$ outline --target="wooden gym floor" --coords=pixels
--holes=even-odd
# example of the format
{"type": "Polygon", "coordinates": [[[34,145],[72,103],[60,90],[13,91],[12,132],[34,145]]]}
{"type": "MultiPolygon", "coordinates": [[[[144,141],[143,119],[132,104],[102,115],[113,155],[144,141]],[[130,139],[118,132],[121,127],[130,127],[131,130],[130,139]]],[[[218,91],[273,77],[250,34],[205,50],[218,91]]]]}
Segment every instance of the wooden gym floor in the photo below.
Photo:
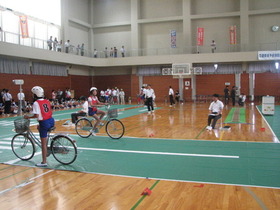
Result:
{"type": "Polygon", "coordinates": [[[278,139],[275,133],[267,123],[254,104],[248,104],[243,108],[227,106],[224,110],[222,121],[218,121],[215,131],[205,131],[209,104],[201,103],[185,103],[171,107],[167,104],[158,104],[154,114],[147,115],[145,107],[141,106],[118,106],[121,120],[124,124],[126,129],[125,136],[119,140],[110,140],[102,129],[97,137],[90,137],[84,140],[75,135],[74,127],[62,125],[74,110],[59,111],[54,114],[56,121],[57,132],[67,132],[76,140],[79,151],[77,160],[69,167],[60,166],[51,158],[47,159],[51,168],[47,169],[37,168],[33,165],[41,159],[40,155],[27,162],[17,160],[10,149],[10,140],[14,134],[12,130],[14,118],[4,118],[0,120],[1,128],[0,153],[1,157],[0,172],[0,209],[148,209],[280,209],[280,170],[279,163],[280,157],[278,139]],[[145,188],[150,188],[153,192],[147,196],[141,194],[145,188]],[[231,130],[218,129],[226,125],[231,126],[231,130]]]}

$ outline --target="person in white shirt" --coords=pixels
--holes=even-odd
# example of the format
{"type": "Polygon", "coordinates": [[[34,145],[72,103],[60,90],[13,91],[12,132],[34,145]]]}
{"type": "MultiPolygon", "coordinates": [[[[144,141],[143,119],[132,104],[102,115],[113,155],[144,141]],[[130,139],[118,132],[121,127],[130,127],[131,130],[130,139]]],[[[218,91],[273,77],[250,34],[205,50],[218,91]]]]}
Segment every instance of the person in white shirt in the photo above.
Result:
{"type": "Polygon", "coordinates": [[[145,91],[146,104],[148,109],[148,114],[151,114],[149,113],[154,112],[154,110],[153,101],[155,97],[155,93],[153,89],[152,90],[151,85],[147,85],[147,87],[145,91]]]}
{"type": "Polygon", "coordinates": [[[124,93],[123,89],[121,89],[119,94],[120,98],[120,104],[125,104],[125,91],[124,93]]]}
{"type": "Polygon", "coordinates": [[[10,94],[8,89],[5,89],[5,91],[3,95],[4,107],[4,114],[5,114],[9,115],[11,111],[12,95],[10,94]]]}
{"type": "Polygon", "coordinates": [[[169,89],[169,96],[170,102],[170,106],[171,108],[174,103],[175,105],[174,98],[174,89],[173,91],[172,86],[170,86],[169,89]]]}
{"type": "Polygon", "coordinates": [[[215,127],[217,120],[221,118],[223,109],[224,108],[224,104],[219,99],[219,95],[217,94],[213,94],[212,98],[213,102],[210,104],[209,108],[208,123],[206,129],[209,130],[215,129],[215,127]]]}
{"type": "Polygon", "coordinates": [[[64,43],[66,44],[64,45],[65,47],[65,53],[69,53],[70,47],[70,40],[66,40],[68,41],[64,43]]]}
{"type": "Polygon", "coordinates": [[[22,91],[24,90],[21,89],[21,93],[20,91],[17,95],[18,101],[18,105],[19,107],[18,106],[19,114],[21,114],[25,109],[25,95],[22,91]]]}
{"type": "Polygon", "coordinates": [[[71,116],[72,123],[75,124],[79,116],[86,116],[88,112],[88,102],[85,96],[81,96],[80,99],[80,100],[82,104],[82,109],[79,111],[75,113],[72,113],[71,116]]]}
{"type": "Polygon", "coordinates": [[[239,99],[238,103],[240,106],[244,106],[244,104],[246,100],[246,95],[243,93],[241,93],[240,97],[239,95],[239,99]]]}

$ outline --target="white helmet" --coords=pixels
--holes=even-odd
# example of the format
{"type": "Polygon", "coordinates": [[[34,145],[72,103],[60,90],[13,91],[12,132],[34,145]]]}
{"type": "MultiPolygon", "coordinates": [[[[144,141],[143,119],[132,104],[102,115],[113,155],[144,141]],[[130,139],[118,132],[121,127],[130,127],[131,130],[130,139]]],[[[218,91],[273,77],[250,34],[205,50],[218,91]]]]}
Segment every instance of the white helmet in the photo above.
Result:
{"type": "Polygon", "coordinates": [[[90,92],[94,90],[98,90],[97,89],[96,87],[91,87],[90,92]]]}
{"type": "Polygon", "coordinates": [[[38,86],[34,86],[31,90],[31,92],[37,96],[38,97],[44,97],[44,91],[42,87],[38,86]]]}

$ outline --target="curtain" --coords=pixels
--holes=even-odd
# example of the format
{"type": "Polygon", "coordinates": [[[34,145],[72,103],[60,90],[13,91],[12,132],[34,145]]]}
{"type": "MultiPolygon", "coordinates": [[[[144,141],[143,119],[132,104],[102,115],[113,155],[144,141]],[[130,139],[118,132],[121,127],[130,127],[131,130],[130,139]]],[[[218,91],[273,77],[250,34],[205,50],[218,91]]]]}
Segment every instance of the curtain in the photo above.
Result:
{"type": "Polygon", "coordinates": [[[15,74],[30,74],[30,70],[29,61],[21,60],[17,60],[13,59],[1,58],[0,56],[0,73],[15,74]]]}
{"type": "Polygon", "coordinates": [[[144,67],[138,67],[137,71],[137,75],[140,76],[151,76],[162,75],[161,67],[157,66],[155,67],[149,66],[151,67],[147,66],[142,66],[144,67]]]}
{"type": "Polygon", "coordinates": [[[274,62],[251,62],[253,63],[249,63],[249,65],[248,69],[249,73],[261,73],[266,72],[279,73],[279,70],[276,69],[275,64],[274,62]]]}
{"type": "Polygon", "coordinates": [[[67,71],[67,67],[64,65],[56,65],[52,64],[38,63],[34,62],[33,65],[32,73],[35,75],[41,75],[58,76],[66,76],[68,75],[67,71]]]}

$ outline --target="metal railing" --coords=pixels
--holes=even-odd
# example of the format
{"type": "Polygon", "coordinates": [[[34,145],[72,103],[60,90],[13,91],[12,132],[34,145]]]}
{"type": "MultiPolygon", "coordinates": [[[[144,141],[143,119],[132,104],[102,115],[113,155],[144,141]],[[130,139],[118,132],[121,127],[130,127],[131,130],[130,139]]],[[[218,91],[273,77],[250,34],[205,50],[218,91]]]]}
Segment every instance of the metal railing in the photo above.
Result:
{"type": "MultiPolygon", "coordinates": [[[[212,53],[212,49],[211,46],[186,46],[188,47],[166,48],[150,48],[134,49],[130,49],[125,51],[125,57],[146,56],[169,55],[187,54],[191,54],[212,53]]],[[[261,51],[271,51],[280,50],[280,41],[275,42],[267,43],[260,43],[253,45],[242,45],[238,44],[234,45],[227,45],[217,46],[213,53],[223,53],[238,52],[261,51]]],[[[5,31],[0,31],[0,41],[15,44],[37,48],[44,49],[48,50],[47,40],[40,39],[32,37],[26,38],[22,38],[21,34],[14,33],[5,31]]],[[[95,57],[94,54],[97,54],[96,58],[109,58],[115,56],[110,56],[110,49],[106,50],[108,51],[102,50],[98,51],[95,53],[86,49],[83,50],[83,54],[81,53],[81,49],[71,45],[68,53],[70,54],[88,57],[95,57]]],[[[118,50],[117,57],[122,57],[120,50],[118,50]]],[[[63,44],[61,51],[65,53],[65,48],[63,44]]]]}

